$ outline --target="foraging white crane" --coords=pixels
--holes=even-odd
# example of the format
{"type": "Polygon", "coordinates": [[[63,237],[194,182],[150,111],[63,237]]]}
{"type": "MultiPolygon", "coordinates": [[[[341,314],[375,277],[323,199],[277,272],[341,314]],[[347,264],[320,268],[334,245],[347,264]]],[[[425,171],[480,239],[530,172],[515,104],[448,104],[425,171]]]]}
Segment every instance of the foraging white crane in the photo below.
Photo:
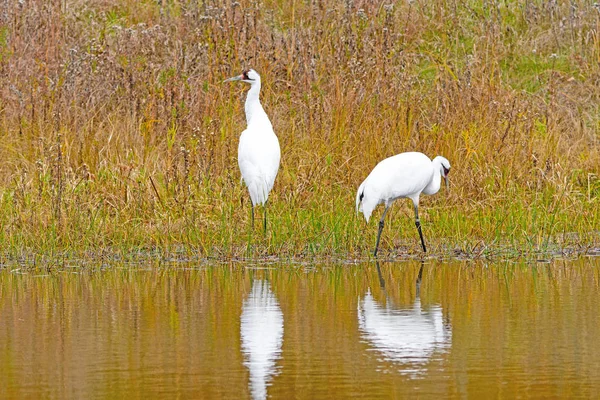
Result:
{"type": "Polygon", "coordinates": [[[267,399],[267,387],[272,378],[277,372],[276,362],[281,356],[284,328],[283,314],[276,297],[272,291],[267,280],[255,279],[252,284],[251,292],[243,303],[240,324],[240,333],[242,345],[242,351],[245,356],[244,364],[250,371],[250,387],[253,399],[267,399]]]}
{"type": "Polygon", "coordinates": [[[247,128],[241,133],[238,149],[238,162],[242,177],[249,191],[252,204],[251,212],[252,218],[252,227],[254,224],[254,206],[259,205],[264,205],[264,229],[266,233],[267,216],[266,205],[269,194],[273,187],[279,168],[281,152],[278,139],[274,132],[272,125],[259,100],[259,95],[261,87],[261,77],[254,69],[244,70],[241,75],[230,78],[224,81],[241,81],[251,84],[245,103],[245,111],[247,123],[247,128]]]}
{"type": "Polygon", "coordinates": [[[382,202],[386,205],[380,221],[374,256],[377,255],[380,238],[384,225],[384,218],[389,208],[397,198],[410,198],[413,202],[415,214],[415,224],[418,230],[424,253],[426,249],[418,213],[419,198],[421,193],[432,195],[439,191],[442,176],[448,185],[447,176],[450,170],[450,162],[445,158],[437,155],[432,162],[425,154],[417,152],[406,152],[385,159],[378,163],[359,188],[356,197],[356,212],[362,212],[367,222],[376,206],[382,202]]]}

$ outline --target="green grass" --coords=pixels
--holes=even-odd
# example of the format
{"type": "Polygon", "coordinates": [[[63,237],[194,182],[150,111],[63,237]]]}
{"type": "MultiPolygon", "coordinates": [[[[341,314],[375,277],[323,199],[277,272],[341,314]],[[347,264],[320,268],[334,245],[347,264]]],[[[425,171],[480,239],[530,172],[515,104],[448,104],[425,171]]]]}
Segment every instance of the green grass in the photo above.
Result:
{"type": "MultiPolygon", "coordinates": [[[[121,0],[84,2],[72,0],[65,6],[8,8],[6,22],[0,31],[0,196],[0,248],[5,257],[141,256],[242,258],[295,257],[368,257],[374,244],[380,209],[367,227],[354,210],[355,189],[382,158],[410,149],[447,157],[452,164],[451,189],[422,199],[422,220],[429,249],[435,256],[512,256],[582,252],[599,247],[600,179],[600,97],[595,80],[599,71],[598,13],[586,2],[563,4],[470,1],[465,5],[394,2],[386,6],[364,3],[361,10],[349,3],[264,2],[260,8],[253,1],[192,3],[121,0]],[[236,158],[238,138],[245,125],[243,113],[245,87],[220,83],[249,66],[263,75],[262,102],[273,123],[282,147],[282,164],[269,203],[269,230],[249,227],[249,198],[240,181],[236,158]]],[[[421,253],[408,201],[399,201],[392,210],[382,238],[384,256],[417,256],[421,253]]]]}

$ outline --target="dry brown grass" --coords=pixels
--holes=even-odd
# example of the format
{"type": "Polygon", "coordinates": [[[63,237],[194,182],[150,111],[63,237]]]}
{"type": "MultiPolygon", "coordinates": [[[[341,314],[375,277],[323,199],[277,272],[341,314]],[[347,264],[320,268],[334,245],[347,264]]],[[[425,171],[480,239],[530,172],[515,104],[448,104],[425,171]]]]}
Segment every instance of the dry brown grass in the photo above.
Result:
{"type": "MultiPolygon", "coordinates": [[[[376,230],[353,216],[354,191],[375,164],[383,158],[409,149],[446,157],[452,162],[452,190],[423,201],[425,235],[438,251],[482,252],[506,245],[518,251],[546,248],[548,244],[598,246],[600,181],[600,11],[588,2],[449,2],[291,1],[240,1],[99,0],[79,1],[4,0],[0,7],[0,193],[2,197],[0,243],[7,253],[99,250],[131,252],[137,249],[183,249],[208,255],[325,254],[363,251],[372,245],[376,230]],[[220,83],[247,67],[254,67],[263,77],[262,100],[282,144],[282,165],[271,200],[271,230],[265,238],[248,230],[248,198],[239,180],[236,158],[238,136],[245,126],[242,87],[220,83]]],[[[384,247],[418,252],[409,210],[399,205],[403,217],[392,215],[384,247]]]]}

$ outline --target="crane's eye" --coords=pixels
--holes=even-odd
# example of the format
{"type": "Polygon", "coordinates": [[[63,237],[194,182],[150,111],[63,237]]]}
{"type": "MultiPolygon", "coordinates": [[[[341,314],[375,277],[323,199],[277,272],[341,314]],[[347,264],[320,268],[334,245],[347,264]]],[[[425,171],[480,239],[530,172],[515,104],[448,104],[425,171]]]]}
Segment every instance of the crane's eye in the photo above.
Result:
{"type": "Polygon", "coordinates": [[[445,167],[444,165],[443,167],[444,171],[444,175],[448,175],[448,172],[449,174],[450,169],[445,167]]]}
{"type": "Polygon", "coordinates": [[[250,79],[248,75],[249,71],[250,70],[247,70],[243,71],[243,79],[246,80],[252,80],[251,77],[250,79]]]}

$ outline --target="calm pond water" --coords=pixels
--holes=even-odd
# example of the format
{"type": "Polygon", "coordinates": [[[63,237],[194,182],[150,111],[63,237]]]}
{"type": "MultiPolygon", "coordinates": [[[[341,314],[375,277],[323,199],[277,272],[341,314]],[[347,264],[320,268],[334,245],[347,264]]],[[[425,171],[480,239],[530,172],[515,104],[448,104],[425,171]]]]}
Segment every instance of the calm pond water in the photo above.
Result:
{"type": "Polygon", "coordinates": [[[164,267],[115,266],[99,269],[68,268],[51,274],[7,267],[0,269],[0,398],[267,398],[348,398],[449,397],[453,398],[526,397],[600,397],[600,258],[585,258],[575,261],[555,261],[551,263],[499,263],[495,264],[427,261],[423,266],[416,261],[374,264],[328,266],[276,264],[256,267],[238,264],[195,267],[191,265],[164,267]]]}

